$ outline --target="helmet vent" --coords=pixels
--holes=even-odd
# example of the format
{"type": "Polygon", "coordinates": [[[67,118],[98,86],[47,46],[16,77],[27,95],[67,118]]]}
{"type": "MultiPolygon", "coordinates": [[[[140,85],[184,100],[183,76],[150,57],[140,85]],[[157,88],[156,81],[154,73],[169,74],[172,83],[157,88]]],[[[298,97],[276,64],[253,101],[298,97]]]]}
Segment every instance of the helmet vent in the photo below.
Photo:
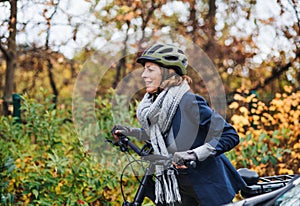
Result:
{"type": "Polygon", "coordinates": [[[161,67],[168,69],[172,68],[173,69],[174,69],[177,74],[181,76],[186,74],[187,72],[188,60],[182,49],[180,49],[174,45],[168,44],[158,43],[160,44],[155,44],[150,47],[143,52],[143,53],[136,61],[144,66],[146,62],[150,62],[158,64],[161,67]]]}
{"type": "Polygon", "coordinates": [[[169,61],[177,61],[178,59],[178,57],[174,56],[166,56],[163,58],[169,61]]]}
{"type": "Polygon", "coordinates": [[[163,51],[159,51],[160,54],[167,53],[169,53],[173,51],[173,49],[171,48],[167,48],[165,49],[161,50],[163,51]]]}
{"type": "Polygon", "coordinates": [[[145,53],[149,54],[152,54],[158,49],[164,46],[160,44],[158,45],[157,45],[150,50],[149,50],[145,53]]]}
{"type": "Polygon", "coordinates": [[[184,54],[184,52],[183,51],[179,49],[178,51],[179,53],[184,54]]]}

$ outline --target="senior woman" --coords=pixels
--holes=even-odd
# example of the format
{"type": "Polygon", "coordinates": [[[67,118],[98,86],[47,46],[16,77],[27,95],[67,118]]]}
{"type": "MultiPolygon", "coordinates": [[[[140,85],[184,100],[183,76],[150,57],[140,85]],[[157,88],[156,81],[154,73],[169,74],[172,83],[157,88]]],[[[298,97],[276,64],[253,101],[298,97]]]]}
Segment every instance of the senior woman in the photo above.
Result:
{"type": "Polygon", "coordinates": [[[143,65],[144,69],[142,75],[146,89],[146,93],[139,105],[137,109],[137,117],[143,128],[134,128],[120,125],[116,125],[115,134],[121,133],[129,136],[133,136],[141,140],[146,140],[150,139],[155,154],[165,155],[166,156],[173,155],[173,161],[178,173],[171,171],[166,172],[162,166],[156,166],[156,172],[157,180],[155,185],[156,203],[161,205],[204,206],[217,206],[231,202],[235,195],[245,184],[244,182],[230,162],[223,153],[233,149],[239,142],[239,137],[235,129],[210,107],[204,98],[191,92],[189,84],[193,81],[187,74],[188,61],[184,52],[174,45],[166,44],[155,44],[144,51],[142,55],[136,61],[143,65]],[[183,162],[194,160],[197,164],[196,168],[187,168],[183,162]]]}

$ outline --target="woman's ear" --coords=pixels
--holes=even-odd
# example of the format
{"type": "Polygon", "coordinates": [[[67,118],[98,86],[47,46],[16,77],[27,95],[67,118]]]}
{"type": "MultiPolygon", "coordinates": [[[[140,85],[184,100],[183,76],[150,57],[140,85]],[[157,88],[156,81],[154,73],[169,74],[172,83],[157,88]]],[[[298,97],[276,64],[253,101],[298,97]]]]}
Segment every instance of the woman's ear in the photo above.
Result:
{"type": "Polygon", "coordinates": [[[169,74],[175,75],[174,74],[176,73],[174,69],[170,68],[171,69],[167,69],[169,70],[169,74]]]}

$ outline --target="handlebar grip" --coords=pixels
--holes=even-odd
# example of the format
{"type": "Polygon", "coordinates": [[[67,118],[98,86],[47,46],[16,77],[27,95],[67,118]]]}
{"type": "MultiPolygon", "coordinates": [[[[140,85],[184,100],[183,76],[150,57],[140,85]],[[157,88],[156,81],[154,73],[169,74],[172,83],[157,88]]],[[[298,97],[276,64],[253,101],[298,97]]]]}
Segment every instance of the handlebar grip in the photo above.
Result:
{"type": "Polygon", "coordinates": [[[187,166],[189,168],[196,168],[197,164],[196,161],[193,160],[185,162],[185,166],[187,166]]]}

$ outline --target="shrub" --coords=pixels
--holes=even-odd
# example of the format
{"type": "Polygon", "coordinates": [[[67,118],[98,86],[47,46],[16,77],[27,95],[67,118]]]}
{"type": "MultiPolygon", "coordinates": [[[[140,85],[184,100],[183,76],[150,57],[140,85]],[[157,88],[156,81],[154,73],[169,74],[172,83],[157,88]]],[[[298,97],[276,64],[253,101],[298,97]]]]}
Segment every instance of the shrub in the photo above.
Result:
{"type": "MultiPolygon", "coordinates": [[[[120,156],[116,155],[112,158],[108,159],[98,158],[90,151],[86,149],[77,134],[76,129],[71,121],[71,110],[64,105],[59,105],[56,107],[51,103],[52,96],[48,95],[43,91],[35,99],[24,96],[22,102],[22,118],[23,124],[15,124],[11,117],[1,117],[0,120],[0,188],[1,205],[112,205],[121,204],[121,196],[118,183],[119,175],[117,170],[108,168],[120,161],[120,156]]],[[[97,115],[103,132],[98,137],[97,142],[104,142],[105,137],[109,137],[109,132],[113,124],[111,112],[107,109],[111,107],[109,101],[104,101],[97,99],[97,115]]]]}
{"type": "Polygon", "coordinates": [[[300,130],[299,126],[300,102],[300,92],[291,92],[291,87],[285,87],[285,92],[281,94],[277,93],[272,101],[268,105],[258,99],[256,95],[246,91],[242,91],[234,96],[235,101],[228,106],[236,112],[231,118],[233,125],[237,130],[241,138],[241,142],[235,151],[229,152],[228,156],[237,167],[247,167],[256,170],[259,174],[266,175],[300,173],[299,167],[300,155],[299,151],[300,147],[300,130]]]}
{"type": "MultiPolygon", "coordinates": [[[[99,135],[93,133],[95,125],[86,124],[81,132],[72,122],[71,104],[70,100],[58,105],[52,104],[52,97],[42,90],[34,99],[24,95],[22,102],[22,124],[17,124],[12,117],[0,117],[0,205],[122,205],[122,197],[119,185],[119,178],[121,170],[127,162],[125,156],[105,142],[106,138],[111,138],[110,130],[114,124],[122,124],[138,126],[135,116],[135,106],[127,103],[121,96],[114,100],[121,104],[112,104],[113,92],[103,97],[98,97],[95,101],[95,113],[99,135]]],[[[236,167],[246,167],[251,168],[264,175],[271,174],[300,173],[298,163],[300,158],[299,153],[300,144],[299,139],[299,109],[300,94],[289,92],[278,94],[268,105],[259,100],[255,95],[249,95],[249,91],[235,95],[235,101],[229,107],[237,111],[231,118],[232,123],[240,135],[241,142],[234,151],[226,153],[236,167]]],[[[125,194],[131,198],[139,183],[127,172],[124,181],[126,185],[125,194]]]]}

